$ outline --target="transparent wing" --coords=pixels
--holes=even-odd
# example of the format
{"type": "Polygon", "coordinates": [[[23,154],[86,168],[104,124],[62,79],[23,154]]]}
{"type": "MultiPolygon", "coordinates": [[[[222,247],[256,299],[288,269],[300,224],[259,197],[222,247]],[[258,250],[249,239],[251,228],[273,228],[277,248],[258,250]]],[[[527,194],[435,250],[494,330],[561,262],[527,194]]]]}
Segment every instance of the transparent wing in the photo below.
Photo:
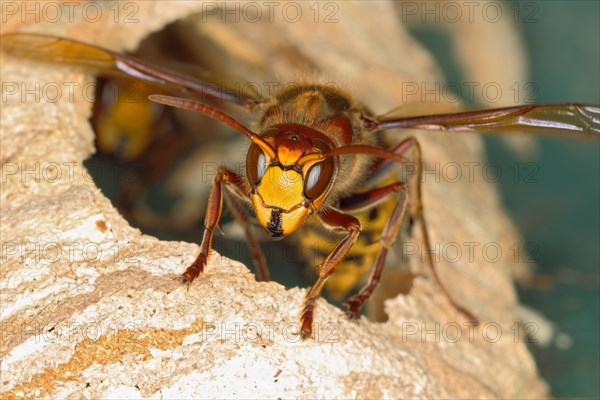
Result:
{"type": "Polygon", "coordinates": [[[175,72],[166,68],[160,67],[134,57],[117,53],[107,49],[73,40],[54,36],[26,33],[12,33],[0,35],[0,46],[3,52],[16,56],[30,59],[82,66],[106,74],[116,73],[128,75],[158,85],[164,85],[169,86],[171,91],[191,93],[195,97],[206,100],[206,96],[252,109],[266,100],[253,93],[244,93],[229,89],[223,86],[175,72]]]}
{"type": "Polygon", "coordinates": [[[492,134],[499,133],[529,133],[549,135],[568,136],[576,135],[600,138],[600,106],[596,105],[576,104],[567,103],[559,104],[526,105],[479,111],[404,117],[391,117],[387,116],[373,117],[365,117],[368,129],[374,132],[394,128],[407,128],[442,131],[473,131],[492,134]]]}

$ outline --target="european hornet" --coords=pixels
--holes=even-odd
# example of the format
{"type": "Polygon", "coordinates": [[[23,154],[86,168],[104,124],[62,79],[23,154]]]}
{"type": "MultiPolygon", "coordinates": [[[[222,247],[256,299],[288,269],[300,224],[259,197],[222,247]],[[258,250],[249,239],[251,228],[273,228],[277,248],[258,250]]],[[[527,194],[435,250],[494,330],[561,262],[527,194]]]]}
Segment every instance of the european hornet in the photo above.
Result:
{"type": "MultiPolygon", "coordinates": [[[[189,286],[203,271],[211,248],[214,230],[218,226],[224,200],[244,230],[260,279],[268,279],[268,270],[265,258],[251,229],[251,216],[239,202],[249,204],[259,223],[274,240],[290,236],[311,217],[328,230],[343,232],[344,236],[334,249],[326,255],[320,265],[318,278],[306,295],[300,317],[300,335],[304,338],[311,337],[314,308],[328,278],[343,261],[359,237],[363,225],[356,215],[375,208],[382,202],[394,199],[393,208],[378,237],[377,250],[369,281],[359,292],[344,302],[349,317],[355,319],[379,283],[387,253],[395,241],[404,219],[419,220],[425,245],[430,247],[421,199],[420,179],[416,180],[409,204],[408,182],[391,178],[394,163],[407,164],[409,152],[414,155],[418,178],[421,171],[421,149],[415,137],[406,137],[391,149],[382,148],[379,133],[387,129],[402,128],[443,131],[473,131],[487,133],[518,131],[569,136],[575,135],[599,137],[600,133],[600,107],[595,105],[569,104],[524,105],[489,110],[418,116],[375,116],[341,90],[317,83],[307,83],[286,88],[270,99],[228,89],[204,80],[189,77],[135,58],[74,40],[42,35],[15,33],[1,36],[2,48],[8,53],[38,60],[80,65],[98,70],[116,72],[160,86],[163,93],[148,96],[154,102],[197,112],[226,124],[248,138],[251,143],[247,152],[245,173],[237,173],[223,167],[219,169],[212,183],[205,220],[205,229],[198,256],[180,277],[181,281],[189,286]],[[205,97],[230,103],[258,113],[256,133],[222,111],[202,101],[205,97]]],[[[437,277],[433,263],[430,258],[427,263],[432,277],[457,309],[470,319],[475,318],[452,300],[437,277]]]]}

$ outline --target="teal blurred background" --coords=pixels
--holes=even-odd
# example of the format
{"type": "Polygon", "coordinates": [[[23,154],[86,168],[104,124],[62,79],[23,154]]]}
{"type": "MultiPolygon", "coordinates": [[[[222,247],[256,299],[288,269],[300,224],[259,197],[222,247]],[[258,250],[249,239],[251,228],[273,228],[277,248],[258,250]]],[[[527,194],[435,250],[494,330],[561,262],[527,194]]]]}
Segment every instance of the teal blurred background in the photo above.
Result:
{"type": "MultiPolygon", "coordinates": [[[[520,290],[522,301],[543,313],[573,340],[570,347],[561,349],[554,345],[546,349],[533,347],[533,351],[543,376],[551,384],[553,396],[600,398],[600,287],[600,146],[594,142],[570,143],[547,139],[541,141],[540,184],[514,184],[509,181],[502,184],[505,200],[526,240],[539,243],[539,274],[551,278],[550,285],[538,285],[520,290]]],[[[538,102],[585,102],[600,104],[600,1],[541,1],[539,5],[539,23],[522,25],[531,60],[531,80],[539,84],[538,102]]],[[[488,152],[492,160],[500,160],[509,156],[491,138],[488,142],[488,152]]]]}
{"type": "MultiPolygon", "coordinates": [[[[504,174],[499,186],[505,204],[526,242],[533,242],[538,250],[533,256],[539,265],[532,283],[519,287],[519,294],[523,302],[538,311],[557,326],[557,338],[547,347],[531,346],[542,375],[551,386],[552,395],[556,397],[600,398],[600,233],[600,147],[596,141],[569,142],[543,138],[540,141],[541,153],[533,160],[538,166],[536,183],[515,182],[511,174],[504,174]]],[[[600,104],[600,1],[512,1],[511,6],[532,13],[527,24],[522,13],[520,26],[526,43],[530,64],[529,82],[534,82],[537,88],[536,101],[541,103],[556,102],[582,102],[600,104]]],[[[448,49],[448,39],[439,33],[416,29],[413,34],[441,60],[448,81],[461,81],[460,73],[448,49]]],[[[506,168],[517,163],[522,166],[528,161],[516,158],[497,137],[484,137],[489,160],[506,168]]]]}

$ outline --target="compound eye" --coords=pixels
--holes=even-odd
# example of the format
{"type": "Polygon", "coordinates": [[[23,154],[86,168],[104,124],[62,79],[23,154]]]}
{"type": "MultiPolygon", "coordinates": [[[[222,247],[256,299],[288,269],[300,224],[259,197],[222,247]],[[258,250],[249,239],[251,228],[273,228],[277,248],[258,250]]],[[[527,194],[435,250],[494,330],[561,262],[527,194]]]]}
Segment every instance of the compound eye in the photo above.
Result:
{"type": "Polygon", "coordinates": [[[333,171],[333,160],[330,158],[312,165],[304,175],[305,180],[304,187],[304,195],[310,200],[314,200],[323,194],[331,182],[333,171]]]}
{"type": "Polygon", "coordinates": [[[257,145],[253,143],[250,147],[247,154],[246,166],[246,170],[247,176],[251,183],[255,186],[259,184],[266,171],[267,167],[267,158],[261,148],[257,145]]]}

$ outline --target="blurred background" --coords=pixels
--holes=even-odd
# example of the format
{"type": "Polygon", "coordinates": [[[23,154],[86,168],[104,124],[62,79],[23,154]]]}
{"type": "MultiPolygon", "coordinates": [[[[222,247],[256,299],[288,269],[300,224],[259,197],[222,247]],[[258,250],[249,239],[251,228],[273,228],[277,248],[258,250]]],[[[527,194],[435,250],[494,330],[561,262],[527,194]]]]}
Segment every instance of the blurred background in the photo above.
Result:
{"type": "MultiPolygon", "coordinates": [[[[556,340],[547,348],[532,347],[542,374],[551,386],[553,395],[560,397],[583,397],[598,398],[600,394],[600,288],[600,148],[596,142],[567,143],[549,139],[541,139],[541,152],[538,160],[540,184],[516,184],[509,179],[501,181],[505,202],[527,242],[539,244],[539,252],[535,257],[540,266],[537,277],[529,287],[520,287],[520,295],[524,303],[539,311],[557,326],[558,334],[556,340]]],[[[600,104],[600,1],[539,1],[539,23],[521,24],[530,56],[531,80],[539,85],[538,102],[582,102],[600,104]]],[[[496,140],[487,139],[489,159],[506,163],[510,156],[496,140]]]]}
{"type": "MultiPolygon", "coordinates": [[[[559,335],[549,348],[532,348],[542,374],[551,385],[553,394],[558,397],[600,397],[600,288],[600,148],[596,142],[568,143],[542,138],[540,159],[540,184],[514,184],[510,179],[501,183],[506,203],[526,241],[539,243],[539,254],[536,258],[540,266],[537,277],[530,287],[521,287],[520,294],[523,301],[538,310],[556,324],[559,335]]],[[[600,1],[541,1],[539,24],[522,24],[531,64],[531,80],[539,84],[538,102],[582,102],[600,104],[600,1]]],[[[490,159],[500,161],[510,157],[496,141],[491,139],[487,142],[490,159]]]]}

